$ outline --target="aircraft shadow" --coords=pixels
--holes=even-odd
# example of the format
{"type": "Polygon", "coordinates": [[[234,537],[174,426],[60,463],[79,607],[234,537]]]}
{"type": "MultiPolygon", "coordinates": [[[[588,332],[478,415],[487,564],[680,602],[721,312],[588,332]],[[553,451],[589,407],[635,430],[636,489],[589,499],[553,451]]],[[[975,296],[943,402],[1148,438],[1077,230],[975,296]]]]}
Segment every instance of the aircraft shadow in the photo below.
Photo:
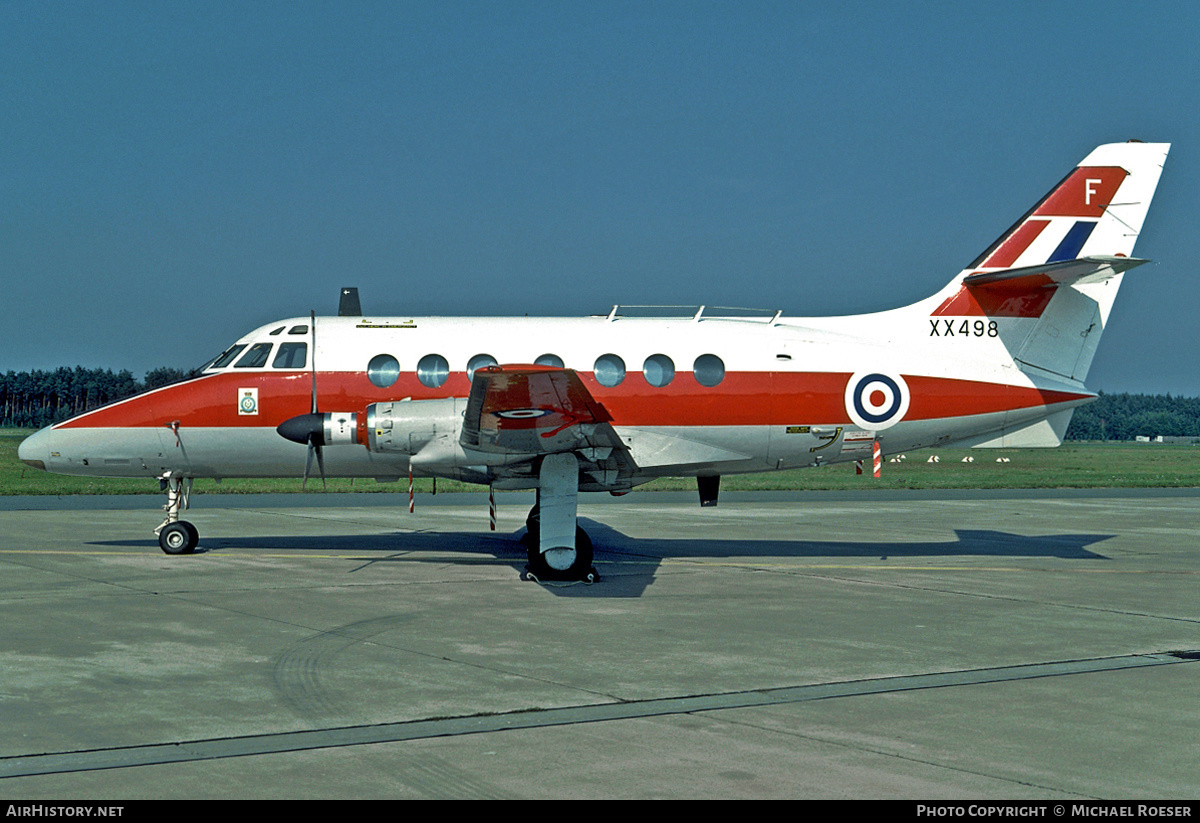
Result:
{"type": "MultiPolygon", "coordinates": [[[[546,588],[564,595],[638,597],[653,581],[663,559],[820,558],[831,560],[861,558],[947,558],[951,557],[1054,558],[1072,560],[1107,560],[1105,556],[1090,551],[1087,547],[1114,537],[1110,534],[1057,534],[1032,536],[985,529],[955,529],[955,540],[929,541],[883,541],[743,540],[691,538],[632,538],[600,522],[579,518],[594,544],[601,581],[591,585],[551,585],[546,588]]],[[[259,536],[233,538],[203,537],[197,555],[226,549],[348,552],[361,553],[364,563],[356,570],[380,563],[403,562],[476,563],[484,559],[510,563],[519,574],[525,576],[526,552],[518,541],[525,529],[496,535],[473,532],[387,532],[373,535],[259,536]]],[[[126,540],[96,542],[90,545],[158,548],[156,540],[126,540]]]]}

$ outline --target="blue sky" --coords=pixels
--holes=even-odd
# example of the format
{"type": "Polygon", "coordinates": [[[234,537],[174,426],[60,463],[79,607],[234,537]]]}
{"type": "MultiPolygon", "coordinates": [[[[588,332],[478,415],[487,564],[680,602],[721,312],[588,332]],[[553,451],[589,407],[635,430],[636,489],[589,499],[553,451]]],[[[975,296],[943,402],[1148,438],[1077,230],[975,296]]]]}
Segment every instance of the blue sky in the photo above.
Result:
{"type": "Polygon", "coordinates": [[[1136,252],[1157,262],[1128,274],[1088,381],[1093,389],[1200,395],[1200,289],[1187,250],[1195,240],[1196,209],[1187,193],[1200,187],[1199,5],[1106,3],[508,2],[0,2],[0,371],[78,365],[132,369],[198,365],[254,326],[288,316],[335,312],[339,286],[357,285],[367,314],[591,314],[619,303],[734,305],[782,309],[791,316],[854,313],[899,306],[937,291],[1098,144],[1134,138],[1175,144],[1136,252]]]}

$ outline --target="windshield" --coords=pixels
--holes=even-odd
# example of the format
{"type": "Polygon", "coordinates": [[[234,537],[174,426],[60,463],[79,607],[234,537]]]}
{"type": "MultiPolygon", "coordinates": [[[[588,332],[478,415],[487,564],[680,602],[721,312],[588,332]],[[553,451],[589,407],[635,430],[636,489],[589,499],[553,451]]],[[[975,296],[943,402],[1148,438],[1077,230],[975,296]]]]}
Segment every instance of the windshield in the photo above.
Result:
{"type": "Polygon", "coordinates": [[[227,349],[198,371],[204,371],[223,368],[229,365],[245,347],[245,344],[235,344],[227,349]]]}

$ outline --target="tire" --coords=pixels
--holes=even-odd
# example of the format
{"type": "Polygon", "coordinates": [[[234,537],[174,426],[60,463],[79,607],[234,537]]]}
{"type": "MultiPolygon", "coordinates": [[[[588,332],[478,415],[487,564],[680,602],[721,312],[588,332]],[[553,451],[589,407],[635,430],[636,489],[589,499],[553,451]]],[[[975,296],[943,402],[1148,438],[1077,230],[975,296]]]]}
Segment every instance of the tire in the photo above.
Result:
{"type": "Polygon", "coordinates": [[[194,526],[186,521],[178,521],[168,525],[161,530],[158,535],[160,547],[165,554],[172,555],[192,554],[198,542],[198,533],[194,526]]]}
{"type": "Polygon", "coordinates": [[[590,575],[594,554],[593,545],[585,531],[577,525],[575,541],[575,556],[567,568],[554,568],[547,560],[546,555],[540,551],[537,530],[532,528],[523,540],[526,546],[530,573],[540,580],[585,580],[590,575]]]}

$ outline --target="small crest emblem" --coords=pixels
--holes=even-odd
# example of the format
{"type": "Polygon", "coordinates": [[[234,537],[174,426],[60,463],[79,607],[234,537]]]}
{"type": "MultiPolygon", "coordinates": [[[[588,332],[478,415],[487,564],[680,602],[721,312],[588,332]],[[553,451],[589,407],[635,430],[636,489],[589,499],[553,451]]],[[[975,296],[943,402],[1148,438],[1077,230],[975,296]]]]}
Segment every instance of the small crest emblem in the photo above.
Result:
{"type": "Polygon", "coordinates": [[[240,388],[238,391],[238,415],[258,415],[258,388],[240,388]]]}

